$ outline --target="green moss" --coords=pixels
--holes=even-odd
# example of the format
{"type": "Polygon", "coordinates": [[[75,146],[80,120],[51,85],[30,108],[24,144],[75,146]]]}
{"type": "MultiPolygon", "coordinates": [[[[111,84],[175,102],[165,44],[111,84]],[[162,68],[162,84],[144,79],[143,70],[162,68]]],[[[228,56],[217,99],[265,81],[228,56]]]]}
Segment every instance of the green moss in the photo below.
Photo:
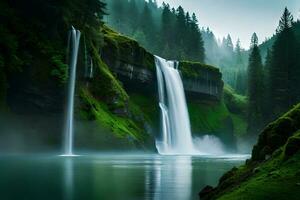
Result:
{"type": "Polygon", "coordinates": [[[224,103],[225,102],[200,102],[192,101],[194,102],[189,102],[188,105],[189,113],[192,126],[192,131],[195,133],[204,133],[208,134],[210,133],[212,134],[224,130],[224,123],[230,116],[230,114],[227,109],[224,103]]]}
{"type": "Polygon", "coordinates": [[[300,151],[300,132],[299,130],[291,137],[290,137],[284,147],[284,159],[287,160],[292,156],[298,152],[300,151]]]}
{"type": "Polygon", "coordinates": [[[247,122],[245,118],[245,116],[236,114],[231,114],[231,117],[233,121],[234,131],[234,135],[237,136],[242,136],[246,134],[247,132],[247,122]]]}
{"type": "Polygon", "coordinates": [[[63,56],[61,55],[55,55],[51,57],[51,62],[53,66],[51,73],[51,74],[54,78],[58,79],[59,83],[61,84],[65,84],[67,82],[68,76],[68,65],[63,62],[63,56]]]}
{"type": "Polygon", "coordinates": [[[219,199],[223,200],[232,199],[243,199],[250,200],[255,199],[259,200],[268,199],[273,199],[277,200],[286,199],[299,199],[300,191],[300,127],[298,127],[299,113],[299,104],[284,115],[271,124],[261,133],[258,144],[254,147],[251,160],[248,160],[245,165],[226,173],[220,180],[219,185],[209,194],[203,199],[219,199]]]}
{"type": "Polygon", "coordinates": [[[206,78],[206,73],[207,71],[213,73],[217,74],[216,78],[219,79],[217,78],[221,79],[221,75],[222,76],[218,68],[212,66],[197,62],[184,61],[180,61],[179,64],[179,68],[183,76],[194,78],[200,78],[198,77],[206,78]]]}
{"type": "Polygon", "coordinates": [[[106,102],[111,104],[113,103],[115,107],[120,107],[125,106],[125,102],[128,101],[128,96],[126,92],[123,88],[120,83],[116,78],[117,77],[113,76],[108,67],[102,60],[98,54],[98,52],[96,48],[92,47],[93,53],[93,59],[95,62],[96,69],[94,71],[94,76],[95,76],[91,83],[91,90],[93,95],[101,98],[106,102]]]}
{"type": "Polygon", "coordinates": [[[145,135],[143,135],[144,131],[133,122],[134,121],[127,117],[121,117],[111,113],[107,105],[100,101],[95,99],[89,92],[86,88],[82,88],[80,92],[80,97],[82,102],[80,113],[83,118],[96,120],[100,125],[105,127],[111,131],[116,137],[123,138],[127,138],[129,137],[133,139],[138,141],[142,141],[145,139],[145,135]]]}
{"type": "Polygon", "coordinates": [[[135,93],[131,93],[130,96],[130,100],[136,105],[138,105],[139,110],[145,117],[146,121],[152,125],[154,127],[160,126],[159,125],[159,109],[157,105],[157,101],[154,96],[148,96],[140,94],[135,93]],[[149,106],[150,105],[152,106],[149,106]]]}
{"type": "MultiPolygon", "coordinates": [[[[248,180],[239,184],[235,187],[223,192],[224,195],[221,195],[218,199],[222,200],[241,199],[250,200],[254,199],[256,200],[275,199],[273,200],[289,199],[293,200],[299,199],[300,193],[299,185],[300,175],[300,152],[290,160],[286,162],[282,162],[282,156],[278,155],[272,159],[265,163],[259,166],[256,171],[257,173],[253,174],[248,180]]],[[[246,170],[244,166],[244,168],[239,169],[234,178],[236,179],[241,176],[245,175],[246,170]]]]}
{"type": "Polygon", "coordinates": [[[138,42],[133,39],[120,34],[114,31],[106,26],[104,26],[103,30],[104,36],[104,40],[105,44],[102,50],[103,54],[103,56],[108,58],[111,60],[125,62],[125,63],[135,65],[135,66],[145,68],[154,71],[154,56],[148,52],[142,47],[140,46],[138,42]]]}
{"type": "Polygon", "coordinates": [[[252,153],[252,160],[264,160],[266,155],[267,155],[264,151],[264,149],[268,148],[271,150],[267,153],[271,153],[273,152],[278,148],[285,144],[285,143],[290,136],[296,131],[300,128],[300,122],[299,124],[300,116],[300,104],[298,104],[292,109],[276,120],[268,125],[259,136],[258,142],[254,147],[252,153]]]}
{"type": "Polygon", "coordinates": [[[246,113],[248,101],[246,96],[243,96],[236,93],[233,88],[232,89],[229,85],[225,85],[224,90],[224,100],[227,107],[230,111],[230,112],[241,115],[245,115],[246,113]]]}

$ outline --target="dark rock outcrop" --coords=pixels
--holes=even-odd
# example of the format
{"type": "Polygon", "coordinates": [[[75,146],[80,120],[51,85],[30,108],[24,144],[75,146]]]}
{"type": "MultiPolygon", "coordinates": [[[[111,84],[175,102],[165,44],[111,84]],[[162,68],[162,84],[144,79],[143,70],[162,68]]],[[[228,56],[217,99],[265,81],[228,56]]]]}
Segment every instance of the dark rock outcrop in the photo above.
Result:
{"type": "MultiPolygon", "coordinates": [[[[127,91],[131,91],[143,93],[149,93],[156,94],[157,82],[154,60],[154,56],[148,52],[135,41],[119,34],[107,28],[104,28],[104,40],[105,44],[103,48],[101,57],[122,83],[127,91]]],[[[214,67],[200,63],[194,62],[181,61],[179,65],[179,70],[183,79],[184,88],[188,96],[193,97],[203,97],[207,99],[220,100],[222,96],[223,86],[222,75],[218,69],[214,67]]]]}
{"type": "Polygon", "coordinates": [[[215,189],[211,186],[207,185],[207,186],[203,188],[199,194],[200,199],[205,197],[213,191],[215,189]]]}

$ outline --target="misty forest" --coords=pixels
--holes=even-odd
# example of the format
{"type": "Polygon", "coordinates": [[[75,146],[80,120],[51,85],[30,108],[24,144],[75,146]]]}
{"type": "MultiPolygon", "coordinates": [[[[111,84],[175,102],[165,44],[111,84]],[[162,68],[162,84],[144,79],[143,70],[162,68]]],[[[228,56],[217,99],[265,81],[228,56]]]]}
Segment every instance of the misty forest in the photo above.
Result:
{"type": "Polygon", "coordinates": [[[0,200],[7,200],[144,200],[214,200],[296,200],[300,198],[300,19],[294,11],[300,9],[300,4],[277,0],[263,2],[250,0],[240,1],[227,0],[228,5],[216,6],[223,1],[185,0],[82,0],[1,0],[0,6],[0,200]],[[229,5],[239,5],[241,10],[248,9],[249,13],[227,9],[229,5]],[[228,21],[226,17],[235,11],[239,13],[237,18],[228,21]],[[228,23],[234,24],[236,28],[221,29],[228,23]],[[244,19],[247,14],[251,19],[251,23],[244,19]],[[268,3],[268,9],[261,10],[268,3]],[[258,18],[265,15],[265,19],[258,18]]]}

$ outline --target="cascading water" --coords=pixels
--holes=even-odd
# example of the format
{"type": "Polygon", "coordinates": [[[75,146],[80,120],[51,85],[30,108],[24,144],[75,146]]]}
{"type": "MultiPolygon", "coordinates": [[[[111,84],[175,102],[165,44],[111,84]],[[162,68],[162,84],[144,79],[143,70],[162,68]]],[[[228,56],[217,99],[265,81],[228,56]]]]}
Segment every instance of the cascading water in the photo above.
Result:
{"type": "Polygon", "coordinates": [[[70,30],[69,39],[69,47],[68,47],[70,51],[69,53],[70,57],[69,64],[69,83],[68,87],[67,108],[67,112],[65,128],[65,138],[64,147],[65,155],[72,156],[73,154],[73,130],[74,108],[74,98],[75,94],[76,78],[76,70],[78,54],[80,39],[81,34],[79,30],[75,30],[73,26],[71,32],[70,30]]]}
{"type": "Polygon", "coordinates": [[[158,84],[159,102],[159,106],[161,111],[161,115],[162,137],[156,141],[156,148],[160,154],[178,154],[182,155],[197,154],[201,153],[194,148],[191,132],[190,123],[187,107],[183,85],[178,69],[178,62],[174,61],[168,61],[157,56],[156,55],[155,60],[157,75],[158,84]]]}

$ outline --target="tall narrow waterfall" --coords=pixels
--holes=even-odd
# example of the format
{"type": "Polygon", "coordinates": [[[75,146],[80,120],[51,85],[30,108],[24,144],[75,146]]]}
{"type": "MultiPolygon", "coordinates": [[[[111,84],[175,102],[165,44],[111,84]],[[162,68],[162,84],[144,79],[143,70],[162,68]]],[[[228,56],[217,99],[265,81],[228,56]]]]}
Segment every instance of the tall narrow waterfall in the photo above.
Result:
{"type": "Polygon", "coordinates": [[[70,30],[69,39],[69,48],[69,52],[68,52],[70,57],[69,64],[69,83],[68,87],[67,108],[67,112],[65,128],[65,136],[64,147],[65,155],[69,155],[72,156],[73,154],[73,130],[74,108],[74,100],[76,81],[76,70],[78,54],[79,47],[80,41],[80,35],[81,35],[80,31],[76,30],[75,30],[73,26],[71,32],[70,30]]]}
{"type": "Polygon", "coordinates": [[[156,56],[155,59],[157,75],[158,84],[159,100],[159,105],[161,112],[161,129],[162,133],[161,138],[156,141],[156,148],[160,154],[198,154],[194,147],[191,133],[190,122],[187,107],[183,85],[178,69],[178,62],[174,61],[168,61],[156,56]]]}

